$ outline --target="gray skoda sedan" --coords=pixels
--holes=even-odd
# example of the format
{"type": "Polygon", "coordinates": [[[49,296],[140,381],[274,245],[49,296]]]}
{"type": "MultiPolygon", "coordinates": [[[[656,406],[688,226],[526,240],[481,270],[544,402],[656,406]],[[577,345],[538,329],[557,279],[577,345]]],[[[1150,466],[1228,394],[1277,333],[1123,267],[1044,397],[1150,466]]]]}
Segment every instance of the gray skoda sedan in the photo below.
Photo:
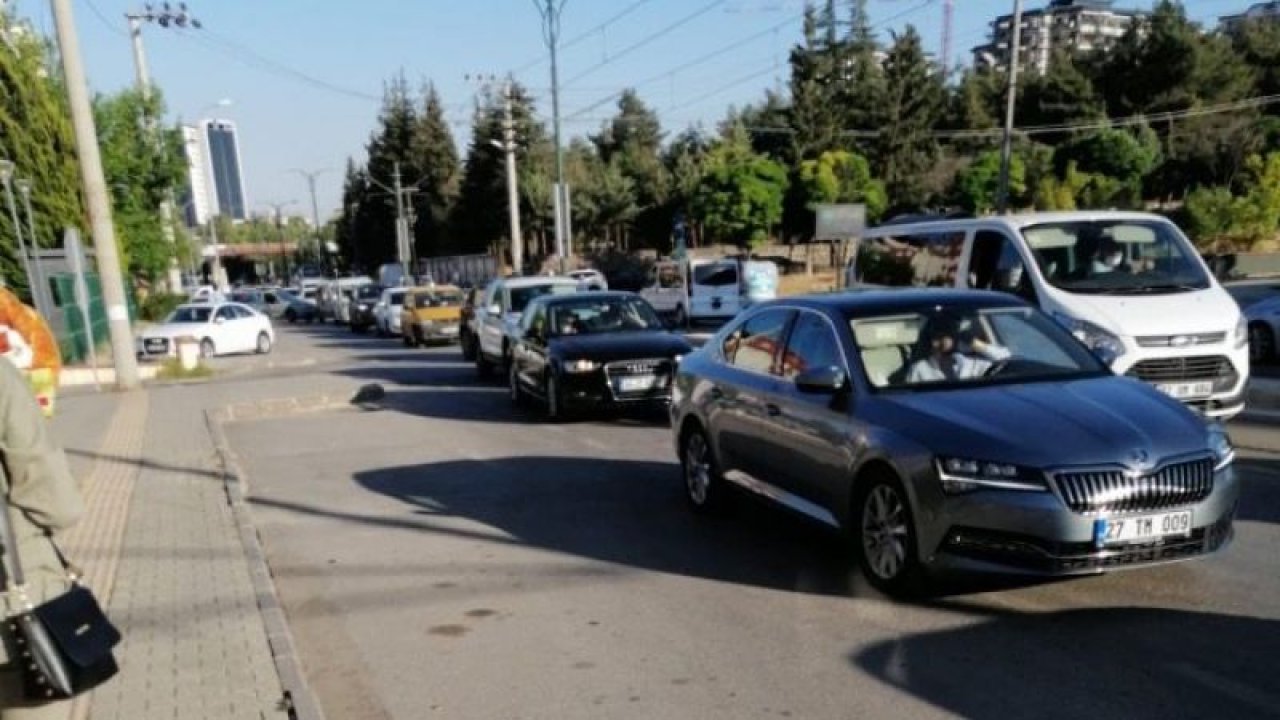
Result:
{"type": "Polygon", "coordinates": [[[755,305],[681,362],[673,390],[672,423],[688,501],[698,512],[715,508],[732,484],[848,533],[864,574],[873,585],[890,593],[914,590],[931,568],[1068,575],[1181,560],[1217,551],[1230,541],[1239,491],[1232,467],[1234,453],[1225,432],[1141,381],[1113,375],[1088,349],[1045,314],[1003,293],[895,289],[792,298],[755,305]]]}

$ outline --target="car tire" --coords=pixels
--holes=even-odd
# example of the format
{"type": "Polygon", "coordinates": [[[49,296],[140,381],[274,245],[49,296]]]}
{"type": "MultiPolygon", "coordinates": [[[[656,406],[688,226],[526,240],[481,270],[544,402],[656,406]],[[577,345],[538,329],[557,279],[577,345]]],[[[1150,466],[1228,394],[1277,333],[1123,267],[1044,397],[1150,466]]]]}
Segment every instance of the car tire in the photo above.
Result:
{"type": "Polygon", "coordinates": [[[271,352],[273,345],[271,338],[267,332],[260,332],[257,338],[255,346],[256,353],[264,355],[271,352]]]}
{"type": "Polygon", "coordinates": [[[520,386],[515,366],[513,364],[508,373],[509,395],[513,406],[520,407],[527,405],[527,397],[525,392],[520,386]]]}
{"type": "Polygon", "coordinates": [[[212,358],[216,356],[216,347],[214,343],[211,339],[207,338],[200,342],[200,357],[207,359],[212,358]]]}
{"type": "Polygon", "coordinates": [[[409,335],[403,333],[402,337],[402,341],[405,347],[409,347],[411,348],[417,345],[416,341],[409,335]]]}
{"type": "Polygon", "coordinates": [[[1270,361],[1275,355],[1276,347],[1274,333],[1265,323],[1255,322],[1248,325],[1248,336],[1250,360],[1253,363],[1260,363],[1270,361]]]}
{"type": "Polygon", "coordinates": [[[724,480],[706,434],[702,428],[693,426],[682,435],[680,446],[680,462],[686,500],[693,511],[702,514],[712,513],[722,507],[725,493],[724,480]]]}
{"type": "Polygon", "coordinates": [[[554,423],[565,419],[565,412],[558,379],[554,371],[548,369],[546,383],[544,388],[545,392],[546,418],[554,423]]]}
{"type": "Polygon", "coordinates": [[[461,353],[464,361],[474,361],[477,356],[477,350],[475,340],[470,332],[461,334],[460,339],[461,353]]]}
{"type": "Polygon", "coordinates": [[[298,319],[295,310],[290,309],[285,312],[284,316],[286,320],[289,324],[296,324],[298,319]]]}
{"type": "Polygon", "coordinates": [[[922,571],[917,550],[916,532],[909,499],[900,480],[888,471],[879,471],[865,478],[857,489],[850,519],[853,548],[863,575],[872,586],[890,596],[900,597],[913,595],[921,587],[922,571]]]}
{"type": "Polygon", "coordinates": [[[485,356],[482,349],[477,348],[475,354],[475,365],[478,376],[483,379],[489,378],[492,374],[493,370],[493,365],[485,356]]]}

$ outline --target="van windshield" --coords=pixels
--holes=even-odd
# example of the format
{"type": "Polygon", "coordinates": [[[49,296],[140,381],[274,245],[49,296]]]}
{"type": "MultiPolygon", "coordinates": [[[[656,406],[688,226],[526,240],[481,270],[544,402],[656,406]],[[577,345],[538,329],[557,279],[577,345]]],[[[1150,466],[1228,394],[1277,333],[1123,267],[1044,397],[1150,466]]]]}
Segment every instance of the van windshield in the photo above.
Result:
{"type": "Polygon", "coordinates": [[[1046,223],[1026,227],[1022,231],[1041,271],[1051,285],[1069,292],[1087,294],[1168,294],[1207,289],[1210,285],[1209,276],[1189,244],[1172,224],[1160,221],[1124,220],[1099,220],[1046,223]]]}

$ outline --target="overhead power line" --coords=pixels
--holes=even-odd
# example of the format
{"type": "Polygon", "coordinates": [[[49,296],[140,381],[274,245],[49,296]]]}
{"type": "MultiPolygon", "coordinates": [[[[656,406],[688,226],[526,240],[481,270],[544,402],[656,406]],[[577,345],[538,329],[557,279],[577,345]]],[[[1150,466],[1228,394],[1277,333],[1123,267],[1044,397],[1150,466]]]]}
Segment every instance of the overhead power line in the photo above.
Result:
{"type": "Polygon", "coordinates": [[[728,0],[713,0],[691,13],[657,31],[626,47],[602,61],[590,67],[568,80],[564,85],[571,85],[581,79],[586,77],[638,49],[669,34],[680,27],[724,4],[728,0]]]}
{"type": "MultiPolygon", "coordinates": [[[[577,45],[604,30],[611,25],[638,9],[652,0],[637,0],[625,8],[596,26],[560,44],[560,50],[564,50],[577,45]]],[[[547,61],[547,55],[543,54],[523,64],[511,72],[517,75],[538,66],[547,61]]]]}
{"type": "Polygon", "coordinates": [[[247,46],[224,37],[206,28],[200,33],[180,32],[211,49],[224,54],[250,67],[309,85],[315,88],[358,99],[379,102],[382,98],[374,94],[338,85],[267,57],[247,46]]]}
{"type": "MultiPolygon", "coordinates": [[[[802,18],[804,13],[799,13],[779,23],[754,34],[720,47],[694,59],[668,69],[631,85],[630,89],[643,87],[719,57],[777,31],[802,18]]],[[[624,94],[625,90],[620,90],[598,100],[568,115],[565,119],[573,119],[581,116],[618,99],[624,94]]]]}

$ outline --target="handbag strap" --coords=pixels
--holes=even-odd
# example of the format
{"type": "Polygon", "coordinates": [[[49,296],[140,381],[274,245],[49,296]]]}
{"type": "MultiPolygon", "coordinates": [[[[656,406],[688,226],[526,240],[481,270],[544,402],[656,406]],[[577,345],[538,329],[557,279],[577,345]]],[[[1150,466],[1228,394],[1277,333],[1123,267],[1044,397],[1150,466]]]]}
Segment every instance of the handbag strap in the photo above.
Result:
{"type": "Polygon", "coordinates": [[[10,591],[15,586],[21,586],[25,584],[25,579],[20,558],[17,551],[18,545],[10,516],[11,505],[5,499],[0,505],[0,541],[3,545],[3,556],[0,560],[0,581],[5,591],[10,591]],[[6,561],[12,565],[11,576],[9,574],[10,569],[5,567],[6,561]]]}

